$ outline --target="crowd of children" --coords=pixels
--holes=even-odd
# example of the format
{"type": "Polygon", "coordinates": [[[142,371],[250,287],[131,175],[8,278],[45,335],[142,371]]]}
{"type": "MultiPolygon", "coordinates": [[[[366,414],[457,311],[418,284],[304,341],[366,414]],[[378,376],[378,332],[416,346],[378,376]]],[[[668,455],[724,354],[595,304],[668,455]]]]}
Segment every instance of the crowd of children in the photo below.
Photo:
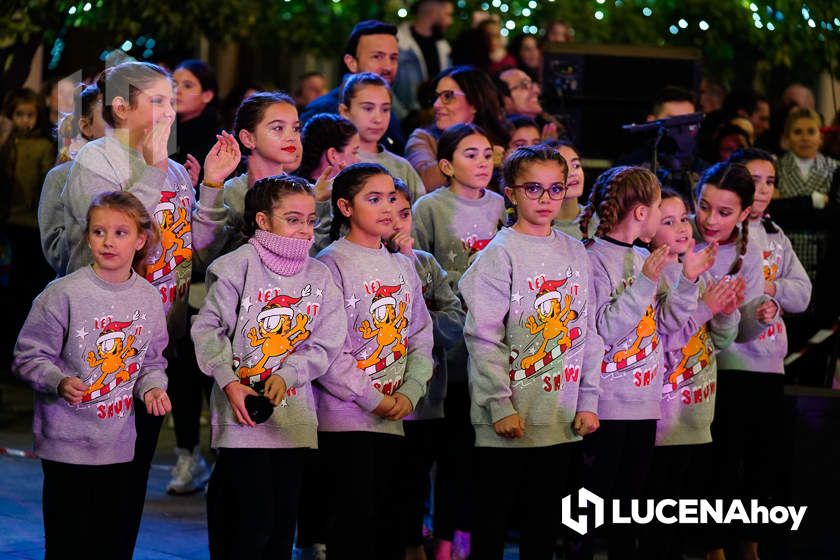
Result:
{"type": "Polygon", "coordinates": [[[353,73],[338,93],[338,114],[316,114],[302,127],[295,101],[283,92],[259,91],[243,99],[236,112],[231,135],[214,120],[216,83],[205,63],[186,60],[173,74],[149,63],[123,62],[76,92],[78,113],[62,125],[65,146],[58,167],[35,100],[22,93],[8,103],[14,131],[1,152],[16,181],[5,221],[16,270],[32,270],[42,255],[57,276],[33,301],[14,348],[13,371],[35,389],[34,447],[44,466],[43,507],[47,557],[73,551],[93,516],[97,492],[121,488],[120,510],[97,523],[98,544],[113,558],[131,558],[139,527],[149,470],[164,414],[184,410],[172,494],[198,490],[207,479],[208,534],[211,558],[290,558],[295,543],[313,558],[425,559],[426,512],[437,541],[436,558],[502,558],[508,531],[518,531],[521,558],[551,559],[561,537],[571,558],[593,558],[596,536],[607,539],[610,558],[679,558],[688,546],[724,559],[726,547],[741,539],[745,558],[756,559],[765,533],[607,527],[582,537],[561,530],[560,502],[581,485],[604,498],[750,496],[769,504],[779,497],[778,437],[788,336],[783,316],[807,311],[816,272],[797,258],[802,236],[789,239],[767,213],[779,182],[789,205],[799,197],[817,210],[835,204],[836,192],[825,187],[837,163],[818,154],[819,117],[805,110],[793,111],[785,132],[792,153],[780,160],[759,149],[742,149],[704,171],[689,195],[661,187],[656,175],[641,166],[618,166],[601,173],[585,198],[582,155],[569,141],[547,138],[535,120],[521,115],[504,130],[492,81],[477,68],[458,67],[440,72],[435,93],[436,127],[411,135],[406,160],[385,146],[393,100],[389,81],[371,72],[353,73]],[[204,384],[211,385],[209,400],[214,464],[211,476],[199,452],[198,423],[204,384]],[[169,157],[172,126],[184,135],[177,161],[169,157]],[[24,170],[23,151],[49,163],[24,170]]]}

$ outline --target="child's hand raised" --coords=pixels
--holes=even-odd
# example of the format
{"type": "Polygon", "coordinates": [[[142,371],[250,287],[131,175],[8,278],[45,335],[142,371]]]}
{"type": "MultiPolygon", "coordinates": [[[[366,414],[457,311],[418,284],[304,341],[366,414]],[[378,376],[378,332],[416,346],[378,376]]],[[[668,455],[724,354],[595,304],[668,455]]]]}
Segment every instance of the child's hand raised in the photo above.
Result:
{"type": "Polygon", "coordinates": [[[272,405],[276,406],[280,405],[286,394],[287,388],[284,379],[280,376],[272,373],[266,381],[264,388],[264,396],[270,401],[272,405]]]}
{"type": "Polygon", "coordinates": [[[151,129],[148,129],[142,146],[142,152],[145,160],[148,165],[156,167],[166,172],[168,166],[168,142],[171,130],[173,118],[164,118],[154,124],[151,129]]]}
{"type": "Polygon", "coordinates": [[[163,389],[155,387],[149,390],[143,395],[144,402],[148,413],[153,416],[162,416],[171,411],[171,404],[167,394],[163,389]]]}
{"type": "Polygon", "coordinates": [[[654,282],[658,282],[662,271],[668,260],[668,245],[662,245],[652,252],[645,261],[641,272],[650,280],[654,282]]]}
{"type": "Polygon", "coordinates": [[[187,154],[186,159],[184,166],[188,173],[190,177],[192,185],[194,188],[198,186],[198,182],[201,171],[201,166],[197,159],[191,154],[187,154]]]}
{"type": "Polygon", "coordinates": [[[573,425],[574,430],[578,435],[583,436],[587,435],[597,430],[600,426],[599,420],[597,414],[590,412],[582,411],[576,413],[573,425]]]}
{"type": "Polygon", "coordinates": [[[223,389],[227,397],[238,423],[242,425],[254,427],[257,424],[251,419],[244,402],[246,396],[252,395],[258,397],[258,393],[252,388],[242,384],[238,380],[228,383],[223,389]]]}
{"type": "Polygon", "coordinates": [[[217,137],[217,141],[208,153],[204,163],[205,177],[205,182],[218,185],[222,184],[227,177],[234,172],[241,159],[241,155],[239,145],[235,137],[226,131],[222,131],[217,137]]]}
{"type": "MultiPolygon", "coordinates": [[[[746,283],[743,277],[739,276],[728,281],[732,286],[735,298],[728,303],[727,303],[722,312],[727,315],[730,315],[736,311],[745,301],[746,289],[746,283]]],[[[726,281],[725,277],[722,281],[726,281]]]]}
{"type": "Polygon", "coordinates": [[[689,280],[693,282],[703,273],[710,269],[714,264],[718,248],[717,242],[712,243],[698,252],[694,252],[695,240],[691,239],[687,250],[683,257],[683,275],[689,280]]]}
{"type": "Polygon", "coordinates": [[[736,302],[735,283],[721,279],[707,288],[701,298],[714,315],[724,312],[727,308],[736,302]]]}
{"type": "Polygon", "coordinates": [[[524,421],[518,413],[515,413],[494,423],[495,432],[500,436],[511,439],[524,437],[525,425],[524,421]]]}
{"type": "Polygon", "coordinates": [[[396,421],[401,419],[412,412],[413,407],[409,399],[404,395],[400,393],[395,393],[393,396],[395,401],[395,405],[386,416],[387,419],[396,421]]]}
{"type": "Polygon", "coordinates": [[[67,401],[70,405],[78,405],[81,401],[85,393],[89,388],[89,386],[76,376],[68,376],[61,381],[58,387],[58,394],[67,401]]]}
{"type": "MultiPolygon", "coordinates": [[[[325,168],[317,180],[314,189],[316,201],[321,202],[327,201],[331,199],[332,181],[330,178],[334,170],[334,167],[330,165],[325,168]]],[[[339,171],[341,171],[345,166],[344,162],[339,163],[339,171]]]]}

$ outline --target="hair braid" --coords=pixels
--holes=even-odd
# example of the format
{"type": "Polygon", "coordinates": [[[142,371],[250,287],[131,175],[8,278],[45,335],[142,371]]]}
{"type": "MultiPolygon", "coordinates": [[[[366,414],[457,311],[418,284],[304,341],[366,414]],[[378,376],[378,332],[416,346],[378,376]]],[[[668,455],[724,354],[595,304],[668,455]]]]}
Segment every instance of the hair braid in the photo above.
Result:
{"type": "Polygon", "coordinates": [[[740,233],[736,242],[736,250],[737,256],[728,273],[734,275],[739,273],[743,265],[744,255],[746,254],[748,243],[748,234],[749,228],[747,220],[746,218],[740,225],[740,233]]]}
{"type": "Polygon", "coordinates": [[[590,223],[594,212],[592,203],[586,205],[580,215],[579,221],[579,225],[582,236],[582,241],[588,241],[590,240],[588,232],[590,223]]]}

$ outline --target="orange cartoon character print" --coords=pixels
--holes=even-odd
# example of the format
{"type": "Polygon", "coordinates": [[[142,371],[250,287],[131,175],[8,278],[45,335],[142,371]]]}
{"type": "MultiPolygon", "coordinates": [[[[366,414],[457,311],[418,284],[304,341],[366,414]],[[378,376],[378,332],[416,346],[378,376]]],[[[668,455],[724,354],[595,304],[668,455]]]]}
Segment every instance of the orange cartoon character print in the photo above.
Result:
{"type": "Polygon", "coordinates": [[[130,381],[131,377],[137,373],[138,367],[137,363],[128,364],[127,360],[137,355],[138,351],[133,346],[135,339],[134,335],[126,335],[125,330],[132,325],[132,321],[123,322],[115,321],[110,321],[102,330],[96,342],[96,352],[92,351],[88,352],[86,360],[93,372],[91,379],[96,376],[83,397],[82,402],[89,402],[107,394],[119,385],[130,381]]]}
{"type": "Polygon", "coordinates": [[[304,298],[311,294],[311,286],[307,285],[302,291],[300,298],[286,295],[278,295],[267,302],[257,316],[257,326],[250,328],[246,335],[252,348],[258,348],[262,355],[255,363],[250,359],[237,372],[241,384],[250,385],[266,380],[295,349],[298,345],[309,338],[311,331],[306,328],[310,317],[304,313],[296,312],[294,308],[304,298]],[[268,361],[274,358],[283,358],[271,367],[267,367],[268,361]]]}
{"type": "Polygon", "coordinates": [[[154,215],[158,223],[160,231],[162,251],[158,259],[147,266],[147,280],[153,282],[168,274],[181,263],[190,260],[192,256],[192,251],[188,235],[191,231],[191,227],[187,209],[176,205],[174,201],[176,193],[172,191],[163,191],[161,195],[161,199],[155,210],[154,215]]]}
{"type": "Polygon", "coordinates": [[[776,243],[771,241],[768,246],[767,250],[762,250],[762,266],[764,279],[771,282],[775,281],[778,275],[781,259],[780,247],[776,243]]]}
{"type": "Polygon", "coordinates": [[[629,368],[645,359],[657,348],[659,343],[656,334],[656,323],[654,307],[650,304],[646,309],[644,315],[637,324],[632,334],[625,339],[625,344],[623,348],[615,352],[609,360],[605,359],[602,363],[602,374],[611,374],[629,368]],[[627,343],[632,337],[632,342],[627,343]]]}
{"type": "MultiPolygon", "coordinates": [[[[549,365],[558,357],[567,351],[581,334],[580,327],[569,328],[569,323],[578,319],[579,313],[571,307],[574,299],[568,291],[562,290],[572,275],[572,271],[569,267],[566,278],[559,280],[547,280],[542,283],[534,303],[535,314],[529,316],[524,325],[532,335],[537,335],[542,339],[537,346],[536,337],[531,344],[531,354],[521,359],[518,369],[512,369],[509,373],[511,381],[519,381],[530,377],[549,365]],[[554,345],[549,349],[549,343],[554,345]]],[[[512,366],[519,355],[519,350],[513,349],[509,360],[512,366]]]]}
{"type": "Polygon", "coordinates": [[[382,285],[377,289],[370,306],[370,313],[372,321],[365,319],[359,328],[360,332],[365,340],[375,339],[377,347],[375,351],[357,362],[357,368],[367,371],[370,367],[378,371],[405,356],[407,350],[405,337],[403,332],[408,324],[405,314],[406,310],[406,302],[401,300],[398,304],[394,295],[402,289],[402,277],[400,285],[392,286],[382,285]],[[381,353],[390,346],[392,353],[383,360],[381,353]]]}
{"type": "Polygon", "coordinates": [[[710,359],[710,348],[707,329],[704,324],[688,341],[680,350],[682,356],[680,361],[668,377],[668,382],[663,385],[663,394],[668,394],[678,389],[680,385],[690,380],[708,366],[710,359]]]}

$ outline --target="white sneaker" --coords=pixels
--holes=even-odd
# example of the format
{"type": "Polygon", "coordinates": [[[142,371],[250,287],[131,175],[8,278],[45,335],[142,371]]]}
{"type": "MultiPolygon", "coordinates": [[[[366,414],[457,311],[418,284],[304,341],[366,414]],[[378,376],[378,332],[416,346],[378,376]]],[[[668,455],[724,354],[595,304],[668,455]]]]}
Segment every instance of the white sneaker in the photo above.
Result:
{"type": "Polygon", "coordinates": [[[210,477],[210,470],[200,452],[200,447],[197,446],[192,452],[186,449],[176,448],[177,461],[172,470],[172,478],[169,482],[166,488],[167,493],[173,495],[182,495],[195,493],[204,488],[210,477]]]}

